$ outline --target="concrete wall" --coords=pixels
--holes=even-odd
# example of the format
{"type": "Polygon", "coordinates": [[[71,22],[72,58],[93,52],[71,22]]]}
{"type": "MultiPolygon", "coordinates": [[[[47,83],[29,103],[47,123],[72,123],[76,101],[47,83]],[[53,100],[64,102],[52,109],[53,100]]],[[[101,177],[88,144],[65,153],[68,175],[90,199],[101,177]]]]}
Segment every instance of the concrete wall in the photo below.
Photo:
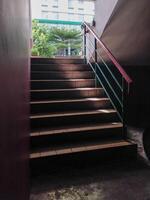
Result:
{"type": "Polygon", "coordinates": [[[119,61],[122,65],[132,65],[141,66],[150,65],[150,31],[149,27],[150,17],[150,10],[149,12],[150,5],[150,1],[148,0],[135,0],[137,1],[131,0],[118,0],[117,4],[109,20],[101,37],[101,38],[108,47],[119,61]]]}
{"type": "Polygon", "coordinates": [[[29,176],[28,163],[29,151],[28,146],[29,142],[29,82],[30,78],[29,76],[30,72],[29,65],[29,18],[29,0],[1,0],[0,3],[0,200],[29,200],[29,181],[28,183],[29,176]]]}
{"type": "Polygon", "coordinates": [[[96,28],[97,34],[98,32],[100,37],[101,36],[108,21],[118,1],[119,0],[96,0],[95,5],[95,14],[96,28]]]}

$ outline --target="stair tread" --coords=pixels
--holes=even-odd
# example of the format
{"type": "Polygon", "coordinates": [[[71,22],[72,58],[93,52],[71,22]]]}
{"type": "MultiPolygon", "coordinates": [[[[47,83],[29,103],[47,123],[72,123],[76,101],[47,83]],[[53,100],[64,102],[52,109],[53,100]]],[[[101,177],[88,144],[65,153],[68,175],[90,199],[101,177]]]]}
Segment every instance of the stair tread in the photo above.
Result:
{"type": "Polygon", "coordinates": [[[31,101],[31,104],[45,104],[60,103],[64,103],[75,102],[79,102],[94,101],[104,101],[104,100],[108,101],[110,99],[108,98],[85,98],[81,99],[66,99],[62,100],[64,99],[60,100],[53,100],[47,101],[49,100],[35,101],[31,101]]]}
{"type": "Polygon", "coordinates": [[[70,64],[66,63],[67,64],[61,63],[57,64],[56,62],[56,64],[52,63],[53,64],[45,63],[41,64],[43,63],[39,63],[35,64],[37,63],[32,63],[32,65],[46,65],[50,66],[48,65],[53,66],[77,66],[75,65],[84,66],[88,66],[88,64],[77,63],[73,64],[74,63],[68,63],[70,64]]]}
{"type": "Polygon", "coordinates": [[[62,82],[66,82],[70,81],[68,82],[75,81],[96,81],[93,79],[87,79],[89,78],[85,79],[79,79],[81,78],[77,79],[67,79],[69,80],[65,79],[53,79],[51,80],[47,79],[43,79],[31,80],[31,82],[39,82],[37,81],[44,82],[59,82],[64,81],[62,82]]]}
{"type": "Polygon", "coordinates": [[[62,145],[60,146],[46,147],[42,148],[44,147],[35,150],[30,154],[30,158],[36,158],[48,156],[52,156],[68,154],[80,152],[99,150],[105,149],[109,149],[113,148],[129,146],[133,145],[134,144],[125,140],[109,140],[106,142],[107,141],[103,142],[97,141],[87,142],[79,144],[71,144],[63,146],[62,145]]]}
{"type": "MultiPolygon", "coordinates": [[[[77,57],[70,57],[72,58],[68,57],[70,58],[64,57],[59,58],[61,57],[57,58],[59,57],[56,58],[50,58],[38,56],[39,57],[35,56],[36,57],[32,56],[31,59],[32,60],[46,60],[55,61],[59,60],[58,61],[65,60],[69,60],[73,61],[71,60],[75,61],[78,60],[76,61],[80,60],[78,61],[84,61],[84,59],[80,57],[79,58],[77,57]]],[[[53,63],[56,64],[58,63],[53,63]]],[[[42,64],[44,64],[43,62],[42,64]]]]}
{"type": "Polygon", "coordinates": [[[115,109],[101,109],[97,110],[83,111],[82,112],[76,111],[58,112],[60,113],[56,112],[53,112],[45,114],[34,114],[30,116],[30,119],[45,118],[55,117],[68,116],[83,115],[98,114],[103,113],[101,114],[108,113],[106,114],[113,113],[117,113],[115,109]]]}
{"type": "Polygon", "coordinates": [[[120,128],[124,127],[123,126],[121,122],[111,122],[111,123],[95,124],[88,124],[88,127],[87,125],[83,125],[69,126],[52,128],[51,129],[49,128],[40,129],[40,130],[31,131],[31,136],[37,136],[57,134],[67,133],[87,131],[91,131],[103,129],[120,128]]]}
{"type": "Polygon", "coordinates": [[[73,56],[63,57],[61,56],[53,58],[49,58],[42,56],[31,56],[31,59],[36,59],[34,60],[38,59],[49,60],[83,60],[85,59],[81,56],[73,56]]]}
{"type": "Polygon", "coordinates": [[[71,88],[67,89],[69,88],[63,89],[45,89],[35,90],[31,90],[31,92],[41,92],[50,91],[48,92],[57,91],[55,92],[64,91],[74,91],[87,90],[103,90],[103,88],[93,87],[95,88],[71,88]]]}
{"type": "MultiPolygon", "coordinates": [[[[41,73],[45,74],[46,73],[47,74],[48,73],[52,74],[50,73],[61,73],[61,75],[63,71],[63,74],[67,73],[71,74],[70,73],[74,74],[75,73],[79,73],[80,71],[81,70],[69,71],[64,71],[66,70],[62,71],[58,71],[50,70],[52,71],[46,70],[42,71],[31,71],[31,73],[39,73],[43,74],[41,73]]],[[[94,72],[90,70],[85,71],[80,73],[90,73],[94,74],[94,72]]]]}

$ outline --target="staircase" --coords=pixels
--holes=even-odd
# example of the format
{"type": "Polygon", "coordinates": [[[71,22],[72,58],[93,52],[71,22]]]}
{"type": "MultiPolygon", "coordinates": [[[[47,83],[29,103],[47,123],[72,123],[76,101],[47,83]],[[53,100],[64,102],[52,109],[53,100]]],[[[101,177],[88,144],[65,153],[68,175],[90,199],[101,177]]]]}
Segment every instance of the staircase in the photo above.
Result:
{"type": "Polygon", "coordinates": [[[31,160],[44,158],[47,157],[57,157],[59,156],[92,153],[97,152],[100,156],[102,152],[115,152],[123,152],[123,155],[129,155],[136,154],[136,145],[124,139],[125,137],[123,133],[123,124],[121,123],[116,111],[112,106],[110,101],[102,87],[95,87],[95,76],[89,65],[84,64],[83,59],[60,59],[32,58],[31,63],[31,114],[30,118],[31,122],[31,149],[30,158],[31,160]]]}

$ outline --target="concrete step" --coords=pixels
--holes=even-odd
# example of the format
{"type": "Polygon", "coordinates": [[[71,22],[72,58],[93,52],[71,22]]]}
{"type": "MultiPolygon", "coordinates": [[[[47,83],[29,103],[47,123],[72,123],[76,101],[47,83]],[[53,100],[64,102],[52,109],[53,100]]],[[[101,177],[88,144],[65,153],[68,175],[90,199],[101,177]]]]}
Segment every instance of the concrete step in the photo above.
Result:
{"type": "Polygon", "coordinates": [[[60,145],[64,146],[65,144],[81,142],[86,142],[94,140],[94,141],[98,141],[98,140],[102,141],[106,141],[110,138],[116,139],[123,139],[123,135],[122,130],[123,127],[121,123],[114,122],[112,123],[96,124],[92,124],[87,126],[79,125],[74,126],[58,127],[44,129],[40,129],[32,132],[31,135],[30,142],[32,149],[36,149],[40,147],[55,145],[60,145]]]}
{"type": "Polygon", "coordinates": [[[46,127],[44,128],[51,127],[71,125],[78,125],[83,124],[88,126],[89,124],[96,123],[104,123],[111,122],[115,121],[115,122],[119,121],[117,113],[114,109],[102,109],[98,110],[83,111],[77,112],[78,111],[61,112],[53,113],[53,112],[45,114],[39,114],[31,115],[30,119],[31,121],[31,130],[37,129],[41,127],[46,127]]]}
{"type": "Polygon", "coordinates": [[[56,79],[58,80],[31,80],[31,90],[42,89],[59,89],[80,88],[91,87],[95,87],[95,80],[93,79],[68,79],[70,80],[66,79],[58,79],[60,80],[56,79]]]}
{"type": "Polygon", "coordinates": [[[59,112],[72,110],[73,111],[87,110],[102,109],[112,108],[110,101],[108,98],[85,98],[83,99],[74,99],[60,100],[42,101],[31,101],[31,114],[42,113],[50,112],[57,111],[55,112],[59,111],[59,112]]]}
{"type": "Polygon", "coordinates": [[[84,59],[80,58],[52,58],[36,57],[32,57],[31,60],[31,64],[61,64],[59,63],[64,64],[84,64],[84,59]]]}
{"type": "Polygon", "coordinates": [[[90,98],[93,97],[106,97],[106,95],[104,91],[104,89],[100,88],[78,88],[72,89],[73,88],[69,89],[54,89],[36,90],[31,90],[31,101],[49,100],[68,99],[90,98]]]}
{"type": "Polygon", "coordinates": [[[31,152],[30,157],[32,159],[40,158],[45,157],[54,156],[58,156],[68,154],[72,154],[90,152],[94,152],[104,153],[104,151],[109,152],[107,151],[112,151],[113,149],[118,152],[122,150],[122,149],[127,150],[133,152],[133,151],[135,152],[137,148],[137,146],[136,145],[124,140],[115,140],[117,141],[112,140],[108,140],[107,142],[94,141],[81,143],[71,144],[67,144],[64,146],[55,145],[46,147],[38,148],[31,152]]]}
{"type": "Polygon", "coordinates": [[[46,136],[55,135],[61,135],[65,134],[69,135],[80,134],[89,134],[87,133],[93,134],[94,131],[98,131],[99,134],[101,134],[105,131],[108,131],[112,133],[113,131],[117,132],[118,129],[119,131],[119,135],[123,127],[122,123],[118,122],[110,122],[112,123],[99,124],[101,123],[94,124],[90,124],[87,126],[83,125],[73,126],[67,126],[65,127],[63,126],[59,128],[58,127],[52,128],[42,128],[42,127],[37,130],[32,131],[30,135],[32,137],[46,136]]]}
{"type": "Polygon", "coordinates": [[[64,64],[58,63],[60,64],[32,64],[31,67],[31,71],[61,71],[59,72],[68,71],[90,71],[91,69],[91,67],[89,65],[85,64],[64,64]]]}
{"type": "Polygon", "coordinates": [[[53,80],[60,79],[94,79],[95,75],[94,76],[94,72],[88,71],[83,72],[77,71],[68,71],[70,72],[66,71],[62,72],[53,71],[49,72],[51,71],[32,71],[31,74],[31,79],[34,80],[38,80],[36,79],[40,80],[47,79],[45,80],[49,79],[51,80],[55,79],[53,80]]]}

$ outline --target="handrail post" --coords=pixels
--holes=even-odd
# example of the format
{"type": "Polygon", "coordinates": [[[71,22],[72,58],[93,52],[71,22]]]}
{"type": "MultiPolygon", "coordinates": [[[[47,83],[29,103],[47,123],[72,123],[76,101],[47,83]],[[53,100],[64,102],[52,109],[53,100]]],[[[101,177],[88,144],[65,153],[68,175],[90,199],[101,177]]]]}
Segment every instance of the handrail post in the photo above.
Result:
{"type": "Polygon", "coordinates": [[[94,41],[95,51],[94,49],[95,53],[95,61],[97,64],[97,39],[95,37],[94,41]]]}
{"type": "Polygon", "coordinates": [[[86,38],[86,25],[84,25],[84,62],[86,65],[86,47],[87,43],[86,38]]]}
{"type": "Polygon", "coordinates": [[[122,106],[123,104],[122,112],[123,126],[123,130],[124,136],[126,139],[127,135],[127,115],[126,117],[127,109],[127,100],[128,88],[127,83],[126,83],[124,78],[122,76],[122,86],[123,90],[122,97],[122,106]]]}
{"type": "MultiPolygon", "coordinates": [[[[98,39],[94,38],[94,49],[95,47],[94,52],[95,57],[95,61],[96,64],[97,63],[98,59],[97,50],[97,40],[98,39]]],[[[95,63],[95,82],[95,87],[97,87],[97,82],[96,78],[97,70],[97,66],[95,63]]]]}

